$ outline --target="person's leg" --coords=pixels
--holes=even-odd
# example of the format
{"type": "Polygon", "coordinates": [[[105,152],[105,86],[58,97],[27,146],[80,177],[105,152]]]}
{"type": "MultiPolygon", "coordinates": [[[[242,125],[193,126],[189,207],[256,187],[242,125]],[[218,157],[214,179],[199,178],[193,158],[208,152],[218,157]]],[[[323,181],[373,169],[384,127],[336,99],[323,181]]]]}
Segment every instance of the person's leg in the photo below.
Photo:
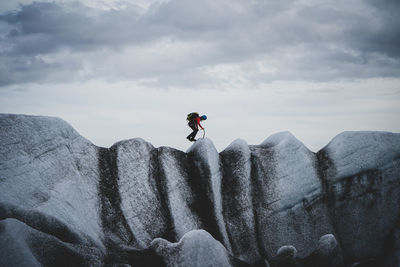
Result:
{"type": "Polygon", "coordinates": [[[193,137],[194,132],[191,132],[187,137],[187,139],[191,141],[193,137]]]}
{"type": "Polygon", "coordinates": [[[188,126],[192,129],[192,133],[190,133],[187,137],[188,140],[192,141],[192,140],[197,133],[197,130],[194,123],[189,123],[188,126]]]}
{"type": "Polygon", "coordinates": [[[187,139],[191,141],[194,141],[194,139],[198,131],[198,129],[195,124],[189,124],[190,128],[194,131],[188,136],[187,135],[187,139]]]}
{"type": "Polygon", "coordinates": [[[191,140],[194,141],[196,141],[195,138],[198,132],[198,131],[197,127],[196,129],[193,130],[195,131],[193,131],[191,140]]]}

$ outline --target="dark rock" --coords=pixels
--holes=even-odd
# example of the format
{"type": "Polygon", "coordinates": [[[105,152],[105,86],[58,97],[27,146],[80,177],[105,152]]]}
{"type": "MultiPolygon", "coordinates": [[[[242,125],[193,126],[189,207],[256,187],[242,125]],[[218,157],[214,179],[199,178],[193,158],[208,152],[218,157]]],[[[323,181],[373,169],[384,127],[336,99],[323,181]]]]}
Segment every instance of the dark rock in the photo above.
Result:
{"type": "Polygon", "coordinates": [[[217,241],[207,232],[203,230],[196,230],[186,233],[178,243],[171,243],[164,239],[158,238],[152,241],[151,246],[156,252],[157,254],[162,256],[167,267],[168,266],[183,266],[201,267],[205,266],[226,267],[232,266],[232,259],[225,247],[221,243],[217,241]]]}
{"type": "Polygon", "coordinates": [[[343,253],[335,237],[331,234],[328,234],[321,237],[318,243],[316,250],[309,256],[303,259],[298,260],[302,263],[302,266],[315,267],[321,266],[328,267],[337,267],[344,266],[343,253]]]}
{"type": "Polygon", "coordinates": [[[36,230],[15,219],[5,219],[0,221],[0,254],[0,266],[102,266],[103,262],[104,254],[98,247],[75,243],[75,244],[62,241],[56,237],[36,230]]]}
{"type": "Polygon", "coordinates": [[[297,251],[295,247],[290,245],[288,246],[283,246],[279,248],[274,259],[273,260],[275,266],[280,267],[293,267],[297,266],[297,251]]]}

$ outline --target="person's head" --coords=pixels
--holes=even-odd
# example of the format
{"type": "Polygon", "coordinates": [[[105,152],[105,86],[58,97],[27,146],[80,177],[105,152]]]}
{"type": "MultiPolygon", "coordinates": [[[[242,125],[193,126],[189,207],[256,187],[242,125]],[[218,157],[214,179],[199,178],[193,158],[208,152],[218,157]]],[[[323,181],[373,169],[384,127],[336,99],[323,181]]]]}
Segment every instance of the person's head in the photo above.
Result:
{"type": "Polygon", "coordinates": [[[207,116],[205,115],[203,115],[199,118],[202,120],[206,120],[207,118],[207,116]]]}

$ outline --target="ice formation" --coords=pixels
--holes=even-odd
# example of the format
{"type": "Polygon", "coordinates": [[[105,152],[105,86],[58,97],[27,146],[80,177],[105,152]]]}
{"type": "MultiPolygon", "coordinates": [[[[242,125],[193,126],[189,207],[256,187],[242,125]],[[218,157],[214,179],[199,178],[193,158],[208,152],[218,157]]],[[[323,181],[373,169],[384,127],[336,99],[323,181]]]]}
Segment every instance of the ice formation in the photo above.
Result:
{"type": "Polygon", "coordinates": [[[337,136],[325,147],[317,153],[312,152],[287,131],[273,135],[259,145],[248,145],[242,138],[235,141],[219,154],[210,139],[200,139],[185,152],[167,147],[156,148],[141,138],[121,141],[109,148],[97,147],[81,136],[64,120],[49,117],[0,114],[0,248],[0,266],[52,266],[56,265],[93,266],[290,266],[337,266],[358,265],[400,266],[400,134],[385,132],[345,132],[337,136]]]}

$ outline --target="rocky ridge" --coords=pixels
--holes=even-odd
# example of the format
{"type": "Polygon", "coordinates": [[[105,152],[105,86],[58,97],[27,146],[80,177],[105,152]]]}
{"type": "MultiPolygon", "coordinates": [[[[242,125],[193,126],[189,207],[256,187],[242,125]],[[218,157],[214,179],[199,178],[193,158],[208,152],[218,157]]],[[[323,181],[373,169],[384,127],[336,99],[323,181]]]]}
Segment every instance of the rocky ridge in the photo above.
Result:
{"type": "Polygon", "coordinates": [[[249,145],[239,138],[219,154],[210,139],[200,139],[185,152],[167,147],[156,148],[144,140],[139,138],[118,142],[110,148],[97,147],[81,136],[63,120],[48,117],[2,114],[0,118],[0,246],[0,266],[50,266],[54,265],[79,266],[123,265],[140,266],[371,266],[400,266],[400,134],[384,132],[345,132],[337,136],[319,152],[313,153],[288,132],[272,135],[259,145],[249,145]]]}

